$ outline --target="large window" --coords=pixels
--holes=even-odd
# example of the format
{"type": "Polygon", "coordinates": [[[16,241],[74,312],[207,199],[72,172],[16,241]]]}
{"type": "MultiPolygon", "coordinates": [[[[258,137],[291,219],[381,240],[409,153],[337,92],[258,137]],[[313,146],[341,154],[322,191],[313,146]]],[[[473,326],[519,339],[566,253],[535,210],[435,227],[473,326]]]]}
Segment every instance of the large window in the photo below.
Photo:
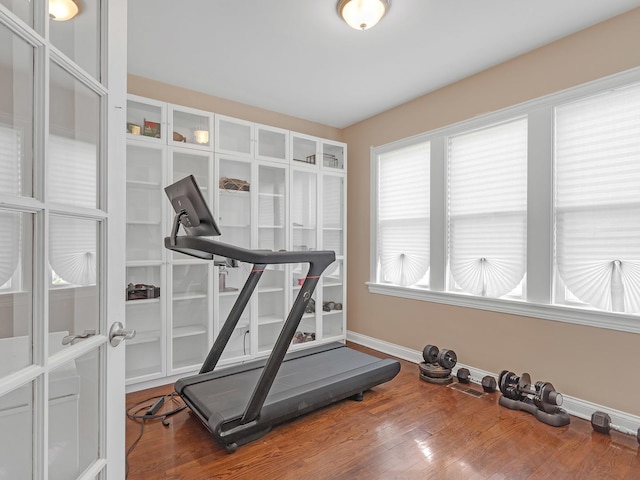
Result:
{"type": "Polygon", "coordinates": [[[430,256],[429,225],[430,206],[429,185],[429,159],[430,151],[428,142],[422,142],[385,153],[381,153],[378,159],[377,184],[378,195],[377,212],[378,255],[377,256],[379,281],[404,286],[428,285],[428,274],[430,256]]]}
{"type": "Polygon", "coordinates": [[[637,85],[560,106],[555,109],[555,153],[556,185],[555,204],[556,226],[556,265],[558,277],[558,293],[555,299],[560,303],[578,300],[601,310],[619,312],[640,313],[640,86],[637,85]]]}
{"type": "Polygon", "coordinates": [[[640,95],[640,68],[418,136],[372,149],[373,224],[370,292],[636,332],[640,333],[640,95]]]}
{"type": "Polygon", "coordinates": [[[465,134],[450,137],[448,142],[449,174],[449,267],[451,278],[449,289],[490,297],[501,297],[511,292],[522,283],[526,271],[527,135],[527,122],[525,118],[465,134]]]}

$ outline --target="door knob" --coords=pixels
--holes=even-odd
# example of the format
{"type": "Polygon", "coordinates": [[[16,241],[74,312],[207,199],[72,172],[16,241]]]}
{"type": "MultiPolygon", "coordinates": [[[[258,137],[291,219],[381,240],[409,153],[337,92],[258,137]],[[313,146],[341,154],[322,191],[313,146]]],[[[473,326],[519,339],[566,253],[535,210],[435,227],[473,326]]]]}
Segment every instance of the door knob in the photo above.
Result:
{"type": "Polygon", "coordinates": [[[62,338],[62,345],[66,345],[71,344],[74,340],[81,339],[85,339],[91,336],[96,335],[96,331],[94,330],[85,330],[82,334],[74,335],[68,335],[62,338]]]}
{"type": "Polygon", "coordinates": [[[137,332],[133,329],[125,329],[121,322],[116,322],[110,327],[109,338],[110,344],[114,347],[118,346],[123,340],[134,338],[137,332]]]}

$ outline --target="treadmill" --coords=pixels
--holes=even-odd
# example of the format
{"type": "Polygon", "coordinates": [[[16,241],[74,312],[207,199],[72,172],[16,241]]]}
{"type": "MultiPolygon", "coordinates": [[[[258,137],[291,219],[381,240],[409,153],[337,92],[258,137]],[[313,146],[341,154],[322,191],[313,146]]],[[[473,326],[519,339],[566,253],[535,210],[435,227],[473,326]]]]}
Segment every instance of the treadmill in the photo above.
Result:
{"type": "Polygon", "coordinates": [[[250,250],[226,244],[206,237],[221,235],[218,227],[194,178],[191,174],[164,189],[176,213],[170,238],[165,238],[165,248],[195,257],[214,261],[218,264],[240,262],[254,265],[198,374],[180,379],[175,383],[175,390],[211,433],[213,437],[232,454],[239,446],[259,438],[271,430],[273,426],[330,404],[349,398],[362,401],[364,391],[395,378],[400,369],[400,363],[394,360],[377,358],[349,348],[339,341],[286,353],[322,272],[335,260],[335,251],[280,251],[250,250]],[[309,263],[309,270],[269,357],[221,369],[214,370],[243,312],[267,265],[309,263]],[[177,235],[181,225],[186,235],[177,235]]]}

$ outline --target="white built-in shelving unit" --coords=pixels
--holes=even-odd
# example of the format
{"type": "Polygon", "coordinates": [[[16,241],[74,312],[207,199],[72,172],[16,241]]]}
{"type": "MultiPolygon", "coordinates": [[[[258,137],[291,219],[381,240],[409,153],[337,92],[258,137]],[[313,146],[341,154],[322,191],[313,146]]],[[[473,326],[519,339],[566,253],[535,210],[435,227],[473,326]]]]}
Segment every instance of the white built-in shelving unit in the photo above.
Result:
{"type": "MultiPolygon", "coordinates": [[[[161,383],[170,377],[198,370],[234,303],[250,271],[251,265],[221,266],[164,249],[163,240],[170,232],[174,214],[163,192],[165,186],[188,175],[194,175],[217,221],[222,234],[219,241],[251,249],[284,250],[335,250],[337,261],[326,270],[314,294],[315,306],[305,314],[291,346],[291,350],[331,341],[344,341],[346,337],[346,148],[345,144],[203,111],[129,95],[127,116],[127,283],[158,286],[161,294],[154,298],[126,300],[127,327],[137,329],[137,337],[127,342],[127,381],[130,391],[161,383]]],[[[306,272],[306,265],[268,266],[219,363],[224,366],[267,355],[273,347],[306,272]]]]}

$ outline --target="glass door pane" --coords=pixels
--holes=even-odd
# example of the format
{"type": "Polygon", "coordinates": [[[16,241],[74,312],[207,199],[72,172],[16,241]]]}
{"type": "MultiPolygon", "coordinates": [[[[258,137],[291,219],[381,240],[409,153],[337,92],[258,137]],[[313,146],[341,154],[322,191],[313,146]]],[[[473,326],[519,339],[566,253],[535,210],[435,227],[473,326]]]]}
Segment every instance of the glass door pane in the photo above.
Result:
{"type": "Polygon", "coordinates": [[[345,170],[345,146],[342,144],[338,144],[323,142],[322,145],[322,154],[323,158],[322,163],[322,168],[329,168],[341,170],[345,170]]]}
{"type": "Polygon", "coordinates": [[[62,332],[66,335],[80,335],[88,331],[99,332],[100,289],[98,283],[100,277],[98,269],[99,241],[98,243],[99,222],[92,220],[62,216],[51,215],[49,223],[49,259],[51,270],[51,281],[49,287],[49,329],[51,333],[62,332]]]}
{"type": "Polygon", "coordinates": [[[262,125],[256,125],[257,147],[256,158],[263,159],[284,161],[288,161],[288,153],[289,133],[287,130],[277,129],[273,127],[269,127],[262,125]]]}
{"type": "MultiPolygon", "coordinates": [[[[253,266],[245,263],[241,263],[236,267],[232,267],[222,266],[216,267],[218,278],[218,308],[219,316],[216,327],[216,333],[218,333],[229,315],[241,289],[245,282],[253,266]]],[[[252,332],[255,332],[251,324],[251,318],[252,304],[251,300],[243,312],[225,349],[221,358],[222,361],[229,360],[252,354],[252,332]]]]}
{"type": "Polygon", "coordinates": [[[220,239],[224,242],[239,247],[252,248],[251,233],[251,203],[251,191],[252,185],[251,162],[221,157],[219,161],[219,172],[217,209],[221,234],[220,239]]]}
{"type": "Polygon", "coordinates": [[[242,120],[216,115],[216,152],[234,153],[253,156],[253,124],[242,120]]]}
{"type": "Polygon", "coordinates": [[[343,335],[345,307],[344,302],[345,297],[344,270],[344,265],[342,260],[337,260],[329,265],[323,274],[322,286],[322,296],[323,300],[322,311],[322,317],[323,339],[343,335]]]}
{"type": "Polygon", "coordinates": [[[285,203],[286,193],[286,169],[265,165],[259,165],[258,170],[258,248],[276,251],[286,248],[286,207],[285,203]]]}
{"type": "MultiPolygon", "coordinates": [[[[33,447],[34,441],[33,437],[34,427],[33,421],[34,417],[34,382],[31,382],[0,397],[0,432],[4,432],[0,437],[0,479],[33,479],[33,447]]],[[[3,343],[3,339],[0,339],[0,360],[7,352],[3,343]]]]}
{"type": "Polygon", "coordinates": [[[162,366],[164,335],[164,311],[162,304],[165,292],[163,278],[164,267],[159,264],[146,266],[135,266],[129,265],[126,270],[127,292],[126,310],[127,328],[132,328],[136,330],[136,336],[125,343],[127,359],[126,370],[126,379],[130,379],[138,377],[158,376],[164,371],[162,366]]]}
{"type": "Polygon", "coordinates": [[[49,167],[48,198],[53,202],[89,208],[98,208],[98,168],[100,128],[100,98],[96,93],[73,77],[52,61],[51,72],[49,152],[48,163],[49,167]]]}
{"type": "Polygon", "coordinates": [[[294,169],[292,172],[291,213],[292,235],[292,249],[298,251],[315,250],[317,243],[317,174],[312,171],[306,171],[294,169]]]}
{"type": "Polygon", "coordinates": [[[322,236],[322,250],[333,250],[337,256],[344,255],[344,178],[339,176],[327,175],[323,175],[322,190],[322,209],[323,213],[322,236]]]}
{"type": "MultiPolygon", "coordinates": [[[[315,341],[317,337],[317,320],[318,312],[322,311],[317,306],[317,297],[318,289],[315,289],[302,317],[300,323],[292,341],[293,345],[315,341]]],[[[288,309],[291,309],[293,303],[301,291],[301,287],[307,275],[309,266],[307,263],[290,265],[293,281],[290,304],[288,309]]]]}
{"type": "Polygon", "coordinates": [[[75,4],[82,6],[76,15],[67,20],[56,20],[56,16],[64,15],[68,12],[54,8],[54,3],[61,3],[49,0],[50,12],[49,31],[51,43],[60,50],[79,66],[100,82],[100,57],[99,53],[101,34],[100,11],[102,2],[97,0],[93,1],[83,1],[75,0],[75,4]]]}
{"type": "MultiPolygon", "coordinates": [[[[0,223],[4,226],[0,231],[0,380],[33,364],[33,233],[34,215],[0,209],[0,223]]],[[[32,478],[33,452],[33,421],[35,412],[34,391],[34,381],[0,396],[0,432],[5,432],[0,438],[0,478],[32,478]],[[20,435],[10,435],[6,432],[20,432],[20,435]]]]}
{"type": "Polygon", "coordinates": [[[263,274],[257,289],[257,311],[259,351],[263,351],[272,349],[286,319],[288,312],[286,308],[285,285],[285,269],[280,266],[268,266],[263,274]]]}
{"type": "Polygon", "coordinates": [[[317,166],[319,162],[316,161],[316,156],[318,152],[318,141],[312,137],[308,137],[292,134],[292,161],[313,166],[317,166]]]}
{"type": "Polygon", "coordinates": [[[165,139],[165,124],[164,120],[165,114],[165,106],[161,103],[146,99],[139,101],[129,98],[127,102],[127,126],[126,124],[127,137],[131,139],[141,140],[159,144],[165,139]]]}
{"type": "MultiPolygon", "coordinates": [[[[171,166],[172,173],[171,182],[175,182],[190,175],[193,175],[199,188],[208,204],[211,205],[211,189],[210,187],[212,175],[212,158],[211,154],[203,153],[189,149],[183,148],[173,148],[171,152],[171,166]]],[[[175,260],[183,259],[192,261],[193,257],[176,252],[170,252],[171,257],[175,260]]],[[[170,207],[171,213],[170,221],[173,222],[173,212],[170,207]]],[[[165,196],[163,195],[162,202],[168,204],[165,196]]]]}
{"type": "Polygon", "coordinates": [[[182,264],[173,266],[172,285],[172,310],[171,314],[172,354],[172,369],[191,368],[202,363],[208,352],[209,339],[210,311],[210,265],[205,263],[197,264],[182,264]]]}
{"type": "Polygon", "coordinates": [[[213,115],[207,112],[170,105],[169,108],[169,125],[171,134],[169,140],[169,145],[179,146],[182,144],[187,144],[191,147],[201,147],[204,149],[210,149],[212,142],[212,122],[213,115]]]}
{"type": "Polygon", "coordinates": [[[33,215],[0,209],[0,224],[4,226],[0,230],[0,379],[32,364],[33,292],[33,215]]]}
{"type": "Polygon", "coordinates": [[[93,350],[86,354],[63,364],[50,372],[49,380],[49,480],[66,480],[75,478],[99,457],[99,433],[100,419],[99,410],[103,408],[100,399],[101,371],[99,350],[93,350]]]}
{"type": "Polygon", "coordinates": [[[11,11],[22,20],[27,24],[32,27],[33,25],[33,1],[15,0],[0,0],[0,4],[1,4],[11,11]]]}
{"type": "MultiPolygon", "coordinates": [[[[33,157],[33,100],[34,48],[0,24],[0,65],[2,65],[0,96],[0,193],[31,197],[33,193],[32,179],[33,157]]],[[[28,2],[20,2],[25,4],[32,5],[28,2]]]]}
{"type": "Polygon", "coordinates": [[[161,241],[164,235],[162,224],[162,206],[165,200],[163,189],[163,153],[161,149],[155,148],[143,143],[139,145],[128,144],[127,149],[127,213],[126,254],[127,262],[156,261],[162,261],[164,251],[161,241]]]}

